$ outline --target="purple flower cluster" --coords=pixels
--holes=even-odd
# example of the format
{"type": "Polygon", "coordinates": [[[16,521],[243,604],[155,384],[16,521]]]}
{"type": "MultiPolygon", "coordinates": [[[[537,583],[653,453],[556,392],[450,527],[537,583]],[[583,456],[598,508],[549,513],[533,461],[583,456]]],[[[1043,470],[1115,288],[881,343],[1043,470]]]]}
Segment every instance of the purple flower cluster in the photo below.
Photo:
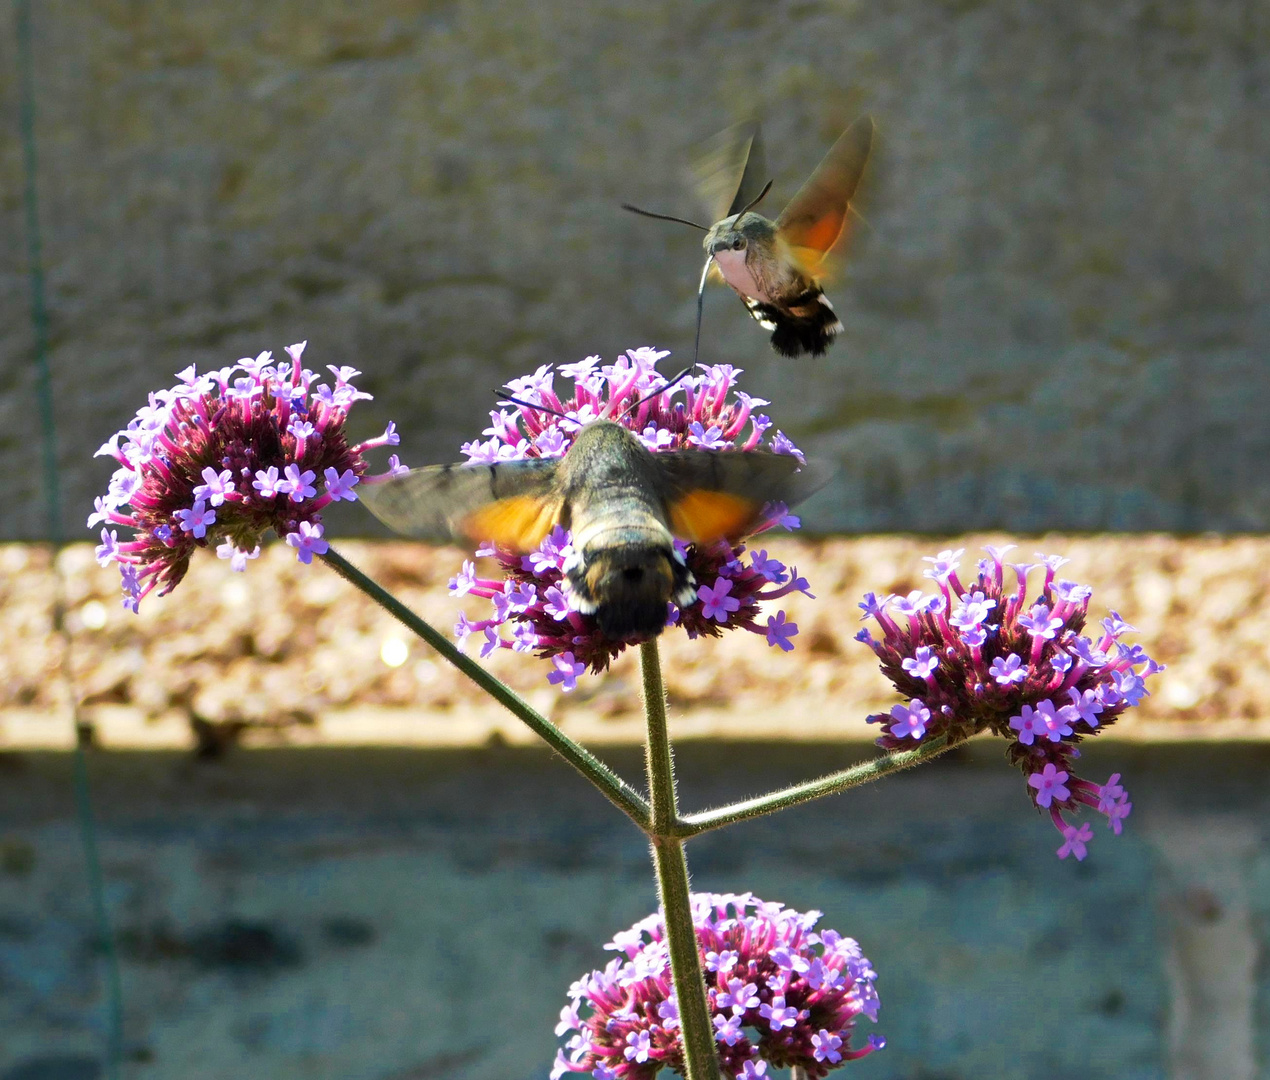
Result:
{"type": "Polygon", "coordinates": [[[1033,804],[1048,813],[1065,840],[1057,855],[1083,860],[1092,832],[1088,824],[1072,825],[1063,816],[1088,806],[1105,815],[1117,836],[1132,807],[1116,773],[1102,786],[1077,777],[1071,769],[1081,740],[1111,723],[1148,694],[1144,679],[1163,669],[1138,646],[1119,640],[1133,629],[1114,611],[1101,621],[1102,635],[1083,636],[1092,589],[1055,576],[1067,559],[1038,555],[1038,564],[1008,564],[1016,582],[1007,587],[1003,549],[987,548],[989,558],[978,560],[976,577],[967,588],[957,575],[963,550],[939,552],[924,575],[939,586],[930,596],[916,590],[905,597],[866,595],[860,606],[883,630],[879,641],[866,628],[856,638],[874,648],[884,672],[908,702],[869,719],[885,728],[878,744],[889,749],[907,748],[926,738],[944,735],[955,744],[985,729],[1012,740],[1007,756],[1024,774],[1033,804]],[[1045,575],[1038,594],[1028,599],[1028,576],[1034,569],[1045,575]]]}
{"type": "MultiPolygon", "coordinates": [[[[534,374],[508,383],[508,394],[519,402],[492,412],[487,441],[464,444],[461,451],[473,462],[489,463],[526,458],[563,456],[583,425],[597,419],[617,420],[635,433],[652,453],[689,448],[752,450],[760,445],[773,422],[754,410],[769,403],[733,389],[740,371],[728,365],[701,366],[703,374],[686,377],[665,393],[656,393],[669,382],[655,367],[669,353],[643,348],[629,351],[610,366],[593,356],[574,364],[540,367],[534,374]],[[573,395],[562,399],[553,385],[558,374],[574,381],[573,395]]],[[[629,644],[604,637],[594,617],[575,610],[562,570],[572,551],[570,532],[557,526],[536,551],[522,557],[487,545],[476,554],[496,557],[506,577],[501,580],[478,577],[470,560],[449,584],[452,595],[476,595],[493,601],[494,616],[476,621],[460,615],[455,634],[462,647],[475,634],[482,658],[503,647],[552,660],[548,681],[568,692],[585,669],[600,672],[629,644]]],[[[721,635],[724,630],[741,628],[764,636],[770,646],[789,652],[799,629],[782,610],[760,622],[760,604],[800,591],[810,596],[808,581],[766,553],[722,541],[707,545],[677,544],[698,584],[696,600],[681,610],[670,603],[666,625],[680,624],[690,637],[721,635]]],[[[769,440],[769,449],[802,458],[802,453],[778,430],[769,440]]],[[[796,529],[799,520],[778,506],[764,529],[778,524],[796,529]]]]}
{"type": "MultiPolygon", "coordinates": [[[[306,342],[287,347],[289,362],[273,363],[269,351],[202,376],[192,366],[178,374],[178,386],[154,393],[132,421],[97,450],[119,462],[106,494],[97,498],[88,528],[104,523],[96,556],[100,564],[120,563],[125,606],[137,612],[140,601],[157,586],[164,595],[182,581],[194,550],[219,542],[216,553],[240,571],[259,554],[262,536],[271,528],[307,563],[328,550],[319,511],[333,500],[357,500],[355,488],[367,475],[366,450],[399,442],[392,423],[381,437],[349,447],[343,429],[351,405],[371,396],[355,389],[351,380],[361,373],[350,367],[331,367],[333,382],[314,385],[319,376],[300,364],[306,342]],[[129,527],[135,534],[122,539],[112,526],[129,527]]],[[[394,454],[388,475],[403,471],[394,454]]]]}
{"type": "MultiPolygon", "coordinates": [[[[872,1035],[861,1049],[849,1048],[855,1020],[861,1013],[876,1022],[879,1001],[873,983],[877,975],[855,941],[832,930],[813,931],[821,912],[802,913],[746,894],[693,894],[693,918],[705,971],[717,1049],[724,1075],[745,1080],[768,1076],[768,1067],[801,1067],[810,1078],[823,1078],[833,1069],[885,1046],[885,1039],[872,1035]]],[[[670,964],[661,914],[653,914],[620,934],[604,947],[620,954],[601,971],[594,971],[573,983],[555,1031],[558,1036],[569,1036],[552,1069],[551,1080],[576,1072],[602,1080],[649,1080],[664,1067],[685,1075],[677,1000],[672,990],[670,964]]]]}

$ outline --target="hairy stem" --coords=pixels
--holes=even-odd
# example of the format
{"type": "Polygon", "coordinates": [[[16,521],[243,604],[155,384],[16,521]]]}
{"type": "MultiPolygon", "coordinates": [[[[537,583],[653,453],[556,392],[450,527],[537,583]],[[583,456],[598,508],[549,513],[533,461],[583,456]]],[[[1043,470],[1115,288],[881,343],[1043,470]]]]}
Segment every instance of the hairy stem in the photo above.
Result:
{"type": "Polygon", "coordinates": [[[647,728],[646,763],[651,805],[650,837],[673,980],[678,1005],[685,1059],[685,1072],[688,1080],[719,1080],[720,1075],[690,899],[688,869],[682,841],[675,834],[681,823],[677,814],[673,770],[673,754],[667,730],[665,700],[657,643],[655,638],[641,645],[641,663],[647,728]]]}
{"type": "Polygon", "coordinates": [[[940,736],[911,750],[895,751],[859,765],[761,796],[712,810],[686,815],[678,820],[676,835],[684,839],[715,829],[786,809],[809,801],[853,788],[932,759],[950,749],[946,736],[940,736]]]}
{"type": "Polygon", "coordinates": [[[649,804],[610,768],[541,715],[510,688],[456,648],[449,640],[331,548],[320,558],[338,574],[386,610],[536,733],[644,831],[648,832],[650,820],[649,804]]]}

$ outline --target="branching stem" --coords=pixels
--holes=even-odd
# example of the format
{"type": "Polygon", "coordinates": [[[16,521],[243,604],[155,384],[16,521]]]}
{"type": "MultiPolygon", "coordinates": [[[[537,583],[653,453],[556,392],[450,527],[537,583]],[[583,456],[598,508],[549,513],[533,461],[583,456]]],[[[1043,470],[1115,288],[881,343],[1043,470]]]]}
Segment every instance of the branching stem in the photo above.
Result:
{"type": "Polygon", "coordinates": [[[667,729],[665,697],[656,638],[640,645],[644,702],[647,724],[646,762],[651,804],[651,824],[650,837],[673,980],[678,1003],[687,1080],[719,1080],[720,1074],[690,898],[688,870],[682,840],[675,835],[681,825],[677,814],[673,770],[673,755],[667,729]]]}
{"type": "Polygon", "coordinates": [[[687,815],[679,819],[676,835],[685,839],[718,828],[772,813],[853,788],[932,759],[950,749],[945,736],[939,736],[913,750],[895,751],[855,766],[761,796],[712,810],[687,815]]]}
{"type": "Polygon", "coordinates": [[[461,652],[444,636],[344,558],[333,547],[320,557],[327,565],[391,614],[530,728],[595,786],[642,830],[648,832],[650,820],[648,804],[640,794],[628,785],[608,766],[566,735],[548,719],[542,716],[509,687],[461,652]]]}

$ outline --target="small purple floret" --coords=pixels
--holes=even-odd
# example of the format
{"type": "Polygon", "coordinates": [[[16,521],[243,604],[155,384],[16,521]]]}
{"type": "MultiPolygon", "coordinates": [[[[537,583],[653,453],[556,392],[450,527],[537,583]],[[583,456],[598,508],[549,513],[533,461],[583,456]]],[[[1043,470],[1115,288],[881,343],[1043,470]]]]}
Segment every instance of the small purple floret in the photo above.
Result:
{"type": "Polygon", "coordinates": [[[235,487],[230,470],[224,470],[219,473],[210,466],[203,469],[202,476],[204,483],[193,488],[194,499],[206,499],[212,507],[223,505],[226,495],[234,493],[235,487]]]}
{"type": "Polygon", "coordinates": [[[1063,827],[1064,842],[1057,851],[1058,858],[1065,859],[1070,854],[1074,854],[1078,861],[1083,861],[1087,853],[1086,843],[1094,838],[1092,830],[1087,822],[1078,826],[1070,825],[1063,827]]]}
{"type": "Polygon", "coordinates": [[[1028,784],[1036,790],[1035,798],[1038,805],[1047,809],[1055,799],[1062,801],[1070,798],[1071,792],[1065,784],[1070,775],[1065,771],[1057,769],[1052,763],[1048,763],[1041,772],[1032,774],[1028,779],[1028,784]]]}
{"type": "Polygon", "coordinates": [[[777,612],[775,616],[769,616],[767,620],[766,640],[769,646],[777,647],[786,652],[793,650],[795,646],[791,639],[799,633],[797,624],[787,620],[786,613],[782,610],[777,612]]]}
{"type": "Polygon", "coordinates": [[[289,498],[294,502],[302,502],[316,495],[316,489],[312,484],[316,474],[311,470],[301,471],[298,465],[293,463],[285,467],[284,473],[288,487],[289,498]]]}
{"type": "Polygon", "coordinates": [[[327,495],[334,501],[344,500],[349,501],[357,501],[358,496],[352,489],[360,482],[360,478],[350,469],[345,469],[342,474],[338,473],[335,468],[329,467],[324,470],[324,481],[327,495]]]}
{"type": "Polygon", "coordinates": [[[702,614],[707,619],[714,619],[721,623],[727,622],[729,614],[736,612],[740,606],[740,599],[729,595],[733,586],[732,580],[727,578],[719,578],[713,588],[702,585],[698,591],[698,599],[703,603],[702,614]]]}
{"type": "Polygon", "coordinates": [[[901,667],[914,678],[925,680],[938,668],[939,660],[931,647],[923,646],[918,649],[913,657],[903,659],[901,667]]]}
{"type": "Polygon", "coordinates": [[[303,521],[299,525],[299,530],[286,535],[286,543],[297,550],[297,558],[301,563],[310,564],[313,556],[325,554],[329,549],[329,544],[323,537],[324,528],[320,523],[303,521]]]}
{"type": "Polygon", "coordinates": [[[930,711],[921,701],[915,700],[906,705],[897,705],[892,708],[891,713],[892,722],[889,729],[890,734],[897,739],[911,737],[915,740],[921,740],[925,734],[931,715],[930,711]]]}
{"type": "Polygon", "coordinates": [[[577,677],[585,671],[585,664],[576,661],[572,652],[568,651],[551,658],[554,669],[547,677],[548,682],[554,685],[560,685],[562,691],[568,692],[576,688],[577,677]]]}
{"type": "Polygon", "coordinates": [[[196,539],[202,539],[206,534],[208,526],[216,522],[216,511],[207,507],[202,499],[198,499],[191,509],[182,508],[175,512],[182,531],[188,532],[196,539]]]}

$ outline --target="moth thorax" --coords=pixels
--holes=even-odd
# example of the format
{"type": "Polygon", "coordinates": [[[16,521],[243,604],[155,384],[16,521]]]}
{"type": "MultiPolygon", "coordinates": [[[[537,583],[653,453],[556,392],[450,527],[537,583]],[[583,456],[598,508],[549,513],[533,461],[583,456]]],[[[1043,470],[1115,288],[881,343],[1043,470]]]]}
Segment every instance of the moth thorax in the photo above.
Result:
{"type": "Polygon", "coordinates": [[[691,576],[672,546],[658,544],[629,544],[592,550],[575,566],[566,568],[566,574],[583,610],[593,612],[602,633],[612,640],[654,637],[664,628],[668,615],[668,604],[672,599],[682,603],[691,592],[691,576]]]}

